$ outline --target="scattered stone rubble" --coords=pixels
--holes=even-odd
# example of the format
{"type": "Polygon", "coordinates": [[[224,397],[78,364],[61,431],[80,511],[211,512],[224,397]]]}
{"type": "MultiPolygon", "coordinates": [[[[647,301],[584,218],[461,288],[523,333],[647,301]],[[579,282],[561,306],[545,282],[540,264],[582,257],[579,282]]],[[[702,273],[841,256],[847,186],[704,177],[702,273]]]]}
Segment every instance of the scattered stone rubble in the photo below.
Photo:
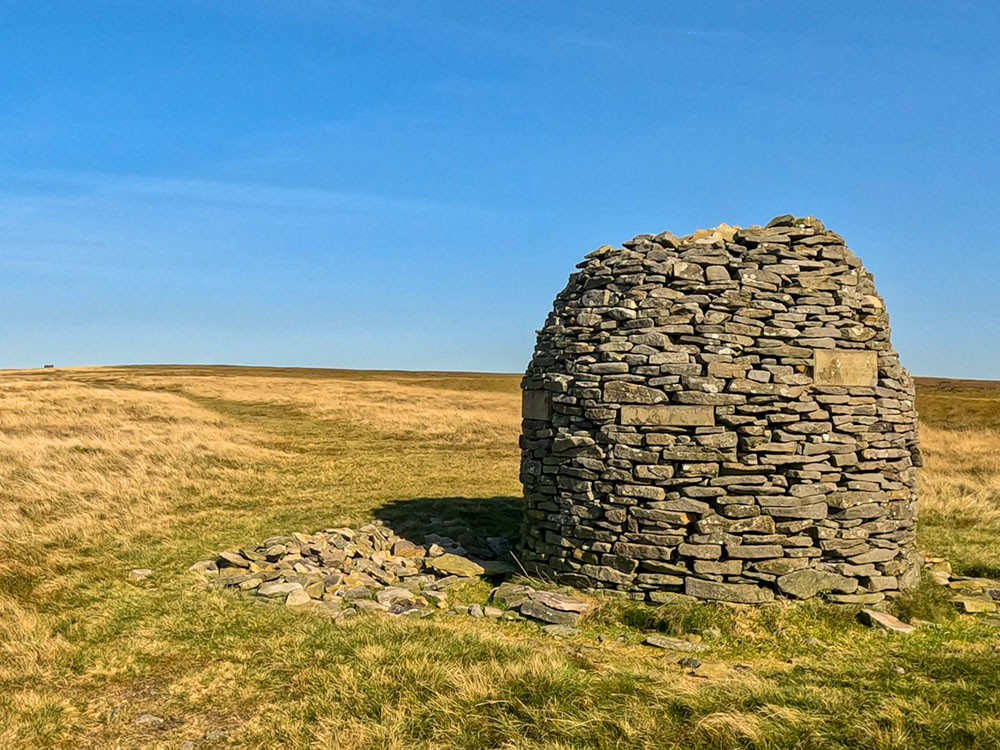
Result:
{"type": "Polygon", "coordinates": [[[588,255],[556,298],[523,381],[522,479],[526,502],[521,560],[529,572],[583,589],[608,589],[636,598],[663,603],[679,591],[701,599],[748,603],[822,595],[834,602],[871,605],[917,584],[921,565],[915,544],[917,440],[913,382],[891,346],[888,316],[870,275],[840,237],[813,217],[779,216],[763,227],[719,227],[679,238],[670,233],[637,236],[619,249],[604,245],[588,255]]]}
{"type": "MultiPolygon", "coordinates": [[[[504,582],[492,590],[492,600],[503,607],[450,604],[448,590],[455,585],[475,577],[489,578],[510,575],[515,570],[506,560],[473,558],[452,538],[429,534],[421,546],[394,534],[389,528],[376,521],[358,528],[330,528],[311,534],[298,533],[268,538],[255,548],[222,551],[216,559],[197,562],[190,569],[208,578],[210,588],[232,588],[266,601],[323,613],[338,621],[366,612],[423,617],[438,609],[497,619],[530,619],[558,629],[551,633],[563,635],[590,611],[591,603],[564,593],[535,590],[528,586],[504,582]]],[[[484,546],[495,550],[499,558],[505,557],[510,546],[504,538],[490,537],[484,546]]]]}
{"type": "MultiPolygon", "coordinates": [[[[993,616],[1000,611],[1000,580],[965,576],[952,576],[950,563],[943,557],[924,556],[924,569],[931,581],[940,586],[946,587],[956,594],[949,600],[961,614],[982,616],[979,621],[984,624],[1000,628],[1000,618],[993,616]]],[[[906,623],[884,612],[872,609],[863,608],[858,613],[857,620],[867,626],[895,633],[908,634],[921,627],[933,626],[934,623],[916,619],[906,623]]]]}
{"type": "Polygon", "coordinates": [[[1000,580],[963,576],[953,576],[950,564],[944,558],[928,557],[925,562],[931,579],[936,583],[956,593],[951,599],[952,604],[962,613],[991,615],[1000,612],[1000,580]]]}
{"type": "MultiPolygon", "coordinates": [[[[559,638],[580,635],[577,625],[591,613],[595,604],[566,588],[556,591],[540,590],[525,584],[503,581],[491,589],[489,605],[449,602],[450,592],[456,585],[477,578],[505,578],[515,571],[503,558],[510,552],[507,540],[496,536],[476,548],[495,550],[495,559],[474,558],[452,538],[430,534],[423,545],[411,543],[377,521],[358,528],[330,528],[311,534],[298,533],[268,538],[255,548],[222,551],[215,560],[198,561],[189,569],[207,580],[209,588],[229,588],[254,597],[259,601],[324,614],[337,623],[362,613],[383,613],[394,616],[426,617],[438,611],[496,620],[525,620],[539,624],[543,632],[559,638]]],[[[932,581],[956,591],[952,601],[961,613],[979,615],[983,624],[999,627],[1000,580],[951,575],[950,564],[943,558],[927,557],[923,567],[932,581]]],[[[906,634],[933,624],[915,619],[908,624],[879,609],[861,608],[856,617],[861,624],[892,633],[906,634]]],[[[698,653],[708,649],[699,636],[690,634],[680,638],[654,633],[645,636],[642,645],[674,652],[698,653]]],[[[677,592],[660,597],[664,603],[691,603],[698,598],[677,592]]],[[[129,581],[146,580],[152,571],[141,569],[129,571],[129,581]]],[[[695,670],[702,665],[696,657],[684,657],[677,663],[695,670]]],[[[722,635],[715,628],[701,630],[708,638],[722,635]]],[[[805,639],[821,645],[817,639],[805,639]]]]}

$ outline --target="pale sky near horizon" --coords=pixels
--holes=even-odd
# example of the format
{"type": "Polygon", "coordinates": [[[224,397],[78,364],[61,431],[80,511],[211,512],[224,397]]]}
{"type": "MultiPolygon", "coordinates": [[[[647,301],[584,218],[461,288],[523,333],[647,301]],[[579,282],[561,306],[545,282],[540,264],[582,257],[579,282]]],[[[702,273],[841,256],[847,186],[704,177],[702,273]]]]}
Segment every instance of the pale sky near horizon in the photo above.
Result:
{"type": "Polygon", "coordinates": [[[916,374],[1000,379],[1000,273],[993,235],[1000,199],[1000,3],[990,0],[640,2],[236,0],[0,0],[0,368],[121,363],[206,363],[520,372],[530,358],[536,329],[579,258],[599,245],[665,229],[681,234],[710,225],[763,223],[778,213],[814,214],[839,233],[874,272],[903,362],[916,374]]]}

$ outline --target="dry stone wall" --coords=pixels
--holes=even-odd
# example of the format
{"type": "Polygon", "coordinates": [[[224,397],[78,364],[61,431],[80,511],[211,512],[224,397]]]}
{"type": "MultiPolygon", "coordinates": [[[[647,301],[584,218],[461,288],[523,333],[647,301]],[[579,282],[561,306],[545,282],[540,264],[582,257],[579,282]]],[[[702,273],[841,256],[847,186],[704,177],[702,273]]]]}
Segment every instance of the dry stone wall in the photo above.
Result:
{"type": "Polygon", "coordinates": [[[554,303],[523,381],[522,479],[526,503],[520,561],[533,571],[582,588],[610,589],[661,603],[683,593],[704,599],[760,604],[778,597],[808,598],[820,594],[839,603],[874,603],[916,584],[921,564],[915,546],[917,438],[913,382],[891,346],[888,316],[870,275],[841,238],[813,217],[780,216],[763,227],[719,227],[679,238],[668,232],[638,236],[619,249],[604,245],[586,256],[554,303]]]}

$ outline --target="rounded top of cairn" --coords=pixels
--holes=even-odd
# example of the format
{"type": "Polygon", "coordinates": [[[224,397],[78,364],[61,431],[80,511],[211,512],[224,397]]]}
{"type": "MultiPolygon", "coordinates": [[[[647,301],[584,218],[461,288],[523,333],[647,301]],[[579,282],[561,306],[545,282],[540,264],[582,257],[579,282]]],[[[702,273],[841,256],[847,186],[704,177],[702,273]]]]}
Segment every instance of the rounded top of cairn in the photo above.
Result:
{"type": "Polygon", "coordinates": [[[610,245],[603,245],[585,256],[589,259],[602,257],[623,249],[634,249],[652,244],[676,250],[700,247],[704,248],[723,247],[730,243],[747,247],[768,243],[779,244],[788,244],[810,238],[816,238],[809,244],[844,244],[844,238],[837,233],[826,229],[822,221],[813,216],[799,217],[787,214],[773,217],[765,226],[753,225],[746,227],[722,223],[714,227],[700,229],[680,237],[669,231],[664,231],[657,234],[640,234],[623,243],[623,248],[615,248],[610,245]]]}

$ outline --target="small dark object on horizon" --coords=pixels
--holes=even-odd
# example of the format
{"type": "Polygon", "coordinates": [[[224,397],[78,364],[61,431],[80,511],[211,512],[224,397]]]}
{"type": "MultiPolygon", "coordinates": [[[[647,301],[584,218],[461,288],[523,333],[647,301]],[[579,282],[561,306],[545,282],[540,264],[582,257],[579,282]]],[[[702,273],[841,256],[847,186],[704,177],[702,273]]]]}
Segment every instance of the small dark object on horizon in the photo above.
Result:
{"type": "Polygon", "coordinates": [[[47,364],[43,366],[43,369],[54,369],[54,364],[47,364]]]}

